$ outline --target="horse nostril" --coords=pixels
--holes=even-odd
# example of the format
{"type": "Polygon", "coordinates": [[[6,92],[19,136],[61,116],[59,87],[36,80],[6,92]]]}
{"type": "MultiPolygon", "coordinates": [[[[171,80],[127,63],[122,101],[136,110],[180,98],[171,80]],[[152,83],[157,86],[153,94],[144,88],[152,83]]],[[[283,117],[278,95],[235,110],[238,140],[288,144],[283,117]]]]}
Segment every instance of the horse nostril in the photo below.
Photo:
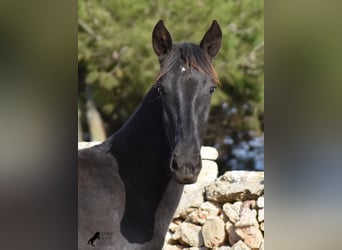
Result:
{"type": "Polygon", "coordinates": [[[172,169],[172,170],[177,171],[179,170],[179,167],[175,159],[172,161],[172,167],[171,165],[172,169]]]}

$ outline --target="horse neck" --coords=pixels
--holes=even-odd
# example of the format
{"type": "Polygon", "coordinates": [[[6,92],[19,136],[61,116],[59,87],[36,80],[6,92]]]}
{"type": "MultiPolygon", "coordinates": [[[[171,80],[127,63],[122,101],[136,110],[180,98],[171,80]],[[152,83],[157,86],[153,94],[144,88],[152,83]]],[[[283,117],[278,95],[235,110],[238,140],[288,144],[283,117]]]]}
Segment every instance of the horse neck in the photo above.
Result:
{"type": "Polygon", "coordinates": [[[136,161],[141,165],[145,163],[153,164],[151,163],[159,164],[168,157],[168,145],[162,124],[162,107],[158,92],[155,88],[151,88],[142,102],[121,129],[110,138],[111,149],[110,150],[116,158],[124,157],[128,157],[132,160],[136,161]],[[140,159],[135,156],[140,156],[140,159]]]}
{"type": "MultiPolygon", "coordinates": [[[[140,105],[135,112],[119,131],[109,139],[110,149],[118,164],[120,177],[124,184],[126,189],[126,195],[125,212],[121,221],[121,233],[128,239],[142,243],[151,240],[153,233],[155,236],[151,243],[155,242],[159,244],[166,232],[169,223],[178,203],[183,186],[171,181],[172,177],[171,171],[169,165],[169,147],[166,138],[162,122],[162,104],[156,89],[152,88],[148,93],[140,105]],[[133,224],[131,218],[136,218],[133,224]]],[[[149,249],[160,249],[160,247],[149,249]]]]}
{"type": "MultiPolygon", "coordinates": [[[[142,102],[133,114],[120,130],[110,138],[110,151],[114,156],[118,163],[120,175],[124,182],[137,189],[144,194],[148,195],[151,189],[156,188],[165,189],[167,184],[171,178],[171,172],[169,166],[169,149],[162,123],[162,105],[157,90],[153,86],[142,102]]],[[[157,196],[161,196],[160,192],[157,196]]]]}

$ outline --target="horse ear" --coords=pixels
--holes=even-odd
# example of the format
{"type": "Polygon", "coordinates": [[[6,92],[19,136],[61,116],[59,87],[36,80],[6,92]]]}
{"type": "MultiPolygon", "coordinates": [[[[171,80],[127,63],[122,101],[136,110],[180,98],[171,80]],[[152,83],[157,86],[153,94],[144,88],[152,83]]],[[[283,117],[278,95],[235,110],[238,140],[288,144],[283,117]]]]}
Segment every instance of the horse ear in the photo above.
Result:
{"type": "Polygon", "coordinates": [[[163,20],[160,20],[155,26],[153,30],[152,37],[152,42],[153,48],[159,59],[161,59],[171,50],[172,46],[172,39],[170,34],[164,25],[163,20]]]}
{"type": "Polygon", "coordinates": [[[200,43],[200,48],[204,50],[210,57],[211,59],[215,57],[220,49],[221,48],[222,40],[222,32],[220,27],[217,21],[215,20],[214,19],[211,26],[208,30],[200,43]]]}

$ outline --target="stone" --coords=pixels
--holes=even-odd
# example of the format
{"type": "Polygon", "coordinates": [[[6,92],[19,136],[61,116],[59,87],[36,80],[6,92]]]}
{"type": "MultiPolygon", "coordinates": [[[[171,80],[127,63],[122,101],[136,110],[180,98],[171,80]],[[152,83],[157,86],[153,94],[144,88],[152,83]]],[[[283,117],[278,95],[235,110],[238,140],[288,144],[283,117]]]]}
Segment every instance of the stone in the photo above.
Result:
{"type": "Polygon", "coordinates": [[[189,207],[199,207],[204,201],[204,187],[215,181],[218,173],[218,168],[216,162],[206,160],[202,160],[202,168],[197,180],[196,183],[184,186],[183,192],[175,213],[175,218],[181,216],[186,216],[185,210],[189,207]]]}
{"type": "Polygon", "coordinates": [[[185,185],[182,196],[175,212],[174,218],[181,217],[182,217],[184,220],[189,213],[189,209],[190,207],[194,208],[198,208],[204,202],[204,198],[203,195],[204,189],[202,186],[198,185],[190,184],[192,185],[185,185]]]}
{"type": "Polygon", "coordinates": [[[200,210],[204,211],[208,211],[210,217],[211,216],[215,216],[219,214],[221,210],[220,206],[218,205],[216,205],[208,201],[207,201],[202,204],[201,204],[199,208],[200,208],[200,210]]]}
{"type": "Polygon", "coordinates": [[[223,206],[223,211],[231,222],[234,223],[236,223],[240,218],[240,212],[242,204],[242,202],[236,202],[233,204],[229,203],[225,203],[223,206]]]}
{"type": "Polygon", "coordinates": [[[183,248],[183,250],[207,250],[207,248],[203,247],[192,247],[188,248],[183,248]]]}
{"type": "Polygon", "coordinates": [[[202,225],[205,223],[209,215],[209,213],[208,211],[204,211],[200,209],[197,209],[199,210],[194,211],[188,215],[188,221],[189,219],[192,223],[202,225]]]}
{"type": "Polygon", "coordinates": [[[264,209],[259,209],[258,212],[258,221],[260,222],[264,221],[264,209]]]}
{"type": "Polygon", "coordinates": [[[224,212],[221,212],[218,216],[225,222],[229,221],[228,220],[228,218],[224,212]]]}
{"type": "Polygon", "coordinates": [[[264,241],[262,241],[260,246],[259,249],[260,250],[264,250],[264,241]]]}
{"type": "Polygon", "coordinates": [[[231,247],[231,250],[251,250],[244,242],[240,240],[241,241],[239,241],[231,247]]]}
{"type": "Polygon", "coordinates": [[[201,148],[201,152],[200,152],[202,160],[203,159],[212,160],[216,160],[218,157],[218,152],[214,147],[202,146],[201,148]]]}
{"type": "Polygon", "coordinates": [[[257,199],[257,204],[258,208],[264,208],[264,196],[262,196],[257,199]]]}
{"type": "Polygon", "coordinates": [[[242,208],[246,208],[255,209],[256,207],[256,201],[254,200],[247,200],[243,202],[242,207],[242,208]]]}
{"type": "Polygon", "coordinates": [[[253,250],[258,250],[263,240],[263,236],[261,232],[258,227],[259,226],[247,226],[249,227],[244,227],[240,228],[236,227],[235,231],[238,236],[242,238],[245,244],[253,250]]]}
{"type": "Polygon", "coordinates": [[[181,237],[181,229],[179,225],[175,230],[173,234],[172,233],[171,237],[173,241],[178,241],[181,237]]]}
{"type": "Polygon", "coordinates": [[[190,214],[198,210],[199,204],[193,204],[195,205],[182,209],[184,210],[180,211],[179,216],[180,217],[184,220],[188,219],[189,215],[190,214]]]}
{"type": "Polygon", "coordinates": [[[177,218],[175,217],[172,222],[178,225],[180,225],[183,221],[183,219],[179,218],[177,218]]]}
{"type": "Polygon", "coordinates": [[[194,246],[198,247],[203,246],[204,243],[201,231],[203,229],[199,226],[188,222],[183,222],[180,226],[180,241],[190,246],[194,246]]]}
{"type": "Polygon", "coordinates": [[[171,222],[169,226],[169,231],[173,233],[174,233],[179,225],[180,224],[174,223],[176,222],[171,222]]]}
{"type": "Polygon", "coordinates": [[[209,248],[212,248],[220,246],[223,243],[225,239],[225,224],[222,219],[221,219],[217,216],[212,216],[205,222],[202,228],[202,234],[204,241],[204,245],[209,248]]]}
{"type": "Polygon", "coordinates": [[[227,246],[222,246],[218,248],[216,249],[218,250],[231,250],[231,247],[227,246]]]}
{"type": "Polygon", "coordinates": [[[254,226],[258,226],[258,222],[256,218],[257,213],[256,210],[247,208],[243,208],[240,214],[240,220],[235,223],[235,227],[239,227],[254,226]]]}
{"type": "Polygon", "coordinates": [[[246,171],[228,171],[214,182],[205,187],[205,196],[207,200],[215,202],[222,203],[228,202],[232,203],[236,201],[257,200],[257,198],[263,194],[264,190],[264,172],[246,171]]]}
{"type": "Polygon", "coordinates": [[[201,204],[199,208],[189,214],[188,215],[186,219],[196,224],[203,225],[209,216],[217,216],[220,212],[221,210],[219,206],[211,203],[209,202],[205,202],[201,204]]]}
{"type": "Polygon", "coordinates": [[[183,249],[183,246],[181,245],[163,245],[165,246],[161,249],[164,250],[179,250],[183,249]]]}
{"type": "Polygon", "coordinates": [[[175,241],[172,239],[172,235],[170,231],[168,231],[165,236],[164,241],[169,244],[173,243],[175,241]]]}
{"type": "Polygon", "coordinates": [[[260,228],[264,233],[264,222],[261,222],[260,224],[260,228]]]}
{"type": "Polygon", "coordinates": [[[196,182],[198,184],[208,184],[212,182],[214,182],[218,175],[218,167],[216,162],[209,160],[204,160],[206,159],[202,160],[202,168],[199,174],[198,178],[196,182]]]}
{"type": "Polygon", "coordinates": [[[189,214],[193,212],[194,211],[198,210],[198,206],[199,207],[196,203],[195,205],[189,207],[184,210],[186,214],[189,214]]]}
{"type": "Polygon", "coordinates": [[[225,228],[228,235],[228,239],[230,244],[233,245],[240,240],[242,239],[235,233],[235,229],[234,225],[230,222],[228,221],[227,223],[226,221],[225,228]]]}

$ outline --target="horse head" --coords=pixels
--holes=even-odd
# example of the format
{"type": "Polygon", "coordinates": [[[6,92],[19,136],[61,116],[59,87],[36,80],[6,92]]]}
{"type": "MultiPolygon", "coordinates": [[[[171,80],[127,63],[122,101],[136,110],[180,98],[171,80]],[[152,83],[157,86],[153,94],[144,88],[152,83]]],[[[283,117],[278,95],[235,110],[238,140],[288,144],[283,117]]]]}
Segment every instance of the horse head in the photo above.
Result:
{"type": "Polygon", "coordinates": [[[160,71],[157,77],[155,86],[160,94],[163,112],[163,124],[165,132],[170,148],[170,168],[173,174],[175,181],[182,184],[190,184],[196,181],[202,166],[200,151],[203,141],[205,135],[209,112],[211,96],[218,84],[219,80],[211,62],[218,52],[221,46],[222,40],[222,32],[218,23],[214,20],[211,26],[205,34],[199,45],[191,43],[173,43],[172,38],[170,34],[164,25],[161,19],[156,25],[153,31],[152,38],[153,48],[158,57],[160,65],[160,71]]]}

